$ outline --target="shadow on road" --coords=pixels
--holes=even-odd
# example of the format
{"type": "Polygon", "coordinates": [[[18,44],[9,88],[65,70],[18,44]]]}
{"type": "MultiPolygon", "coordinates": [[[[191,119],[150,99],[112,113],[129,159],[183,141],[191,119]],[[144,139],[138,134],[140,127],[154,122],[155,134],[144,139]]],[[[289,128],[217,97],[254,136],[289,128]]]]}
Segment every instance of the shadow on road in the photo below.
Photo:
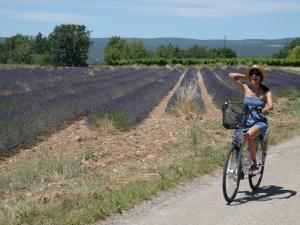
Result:
{"type": "Polygon", "coordinates": [[[292,197],[296,195],[298,193],[297,192],[292,190],[288,190],[278,186],[271,185],[269,186],[265,186],[260,188],[256,191],[248,192],[250,191],[244,191],[238,192],[245,195],[244,197],[236,199],[230,206],[234,206],[244,204],[248,202],[255,201],[266,201],[283,199],[287,199],[292,197]]]}

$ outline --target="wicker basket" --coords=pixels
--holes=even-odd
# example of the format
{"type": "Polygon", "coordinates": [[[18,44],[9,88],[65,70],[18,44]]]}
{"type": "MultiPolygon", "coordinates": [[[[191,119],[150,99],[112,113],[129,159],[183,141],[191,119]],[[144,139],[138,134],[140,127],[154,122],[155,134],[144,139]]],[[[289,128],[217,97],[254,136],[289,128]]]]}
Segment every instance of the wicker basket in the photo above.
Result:
{"type": "Polygon", "coordinates": [[[242,103],[225,103],[222,108],[222,112],[223,114],[222,118],[223,122],[223,126],[227,129],[237,129],[245,127],[247,118],[247,114],[246,111],[245,111],[242,103]]]}

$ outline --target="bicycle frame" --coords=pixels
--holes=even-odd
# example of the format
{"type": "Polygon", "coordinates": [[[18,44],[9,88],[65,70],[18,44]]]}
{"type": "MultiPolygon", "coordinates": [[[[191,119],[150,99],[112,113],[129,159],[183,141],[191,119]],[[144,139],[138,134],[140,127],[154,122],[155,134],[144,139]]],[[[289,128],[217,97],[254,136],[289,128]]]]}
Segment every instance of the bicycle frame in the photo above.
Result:
{"type": "MultiPolygon", "coordinates": [[[[245,135],[241,127],[240,129],[235,129],[234,134],[232,140],[232,145],[237,147],[236,148],[239,150],[238,155],[237,164],[238,168],[242,169],[244,175],[249,175],[249,170],[251,159],[250,155],[248,155],[248,161],[245,161],[244,157],[243,159],[243,154],[246,140],[245,139],[245,135]]],[[[256,138],[256,143],[259,139],[260,140],[262,141],[262,145],[264,156],[265,158],[267,151],[268,134],[269,130],[267,128],[267,131],[265,135],[264,136],[260,135],[256,138]]]]}

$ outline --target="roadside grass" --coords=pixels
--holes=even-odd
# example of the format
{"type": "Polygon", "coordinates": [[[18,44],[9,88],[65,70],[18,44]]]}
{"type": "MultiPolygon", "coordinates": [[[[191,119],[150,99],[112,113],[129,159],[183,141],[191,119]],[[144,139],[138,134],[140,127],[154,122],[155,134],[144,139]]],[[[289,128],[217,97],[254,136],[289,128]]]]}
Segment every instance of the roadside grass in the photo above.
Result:
{"type": "MultiPolygon", "coordinates": [[[[147,168],[133,167],[127,168],[123,167],[118,168],[117,172],[110,169],[98,171],[89,169],[82,166],[82,161],[93,160],[95,149],[90,148],[86,149],[76,158],[52,157],[48,155],[42,155],[37,159],[25,160],[8,171],[0,171],[0,224],[49,224],[53,225],[76,224],[86,224],[101,220],[115,213],[120,213],[146,199],[150,199],[163,191],[169,190],[204,174],[212,174],[223,165],[224,153],[228,148],[230,143],[232,132],[223,128],[220,121],[213,121],[200,118],[192,120],[187,120],[187,126],[183,128],[183,135],[176,143],[167,147],[169,152],[177,152],[166,159],[162,160],[147,168]]],[[[270,144],[276,144],[300,134],[300,98],[279,98],[274,111],[270,115],[270,124],[271,128],[270,139],[270,144]]]]}
{"type": "Polygon", "coordinates": [[[278,106],[275,108],[274,112],[270,113],[270,133],[269,144],[274,145],[292,138],[300,134],[300,97],[291,97],[293,98],[287,97],[289,98],[282,98],[278,99],[278,106]]]}
{"type": "MultiPolygon", "coordinates": [[[[177,159],[170,161],[161,163],[156,167],[143,172],[146,174],[155,174],[155,176],[149,176],[147,180],[144,176],[140,176],[144,179],[131,179],[127,176],[133,177],[138,175],[134,171],[123,175],[122,183],[116,182],[118,178],[111,178],[107,175],[95,174],[89,174],[89,177],[83,176],[77,177],[77,186],[67,192],[60,194],[58,191],[46,189],[42,191],[34,191],[41,189],[43,185],[35,182],[45,175],[42,173],[34,178],[30,175],[30,179],[23,175],[21,180],[19,177],[19,170],[14,171],[9,175],[22,181],[17,185],[27,192],[19,194],[13,198],[8,202],[1,202],[1,209],[0,218],[1,224],[57,224],[61,225],[66,224],[75,224],[90,223],[116,213],[121,212],[146,199],[150,199],[154,195],[162,191],[167,190],[192,179],[200,174],[211,172],[223,161],[216,152],[209,149],[203,149],[198,147],[196,150],[197,154],[191,155],[183,159],[177,159]],[[130,182],[125,182],[127,177],[130,182]],[[111,179],[116,181],[112,183],[111,179]],[[27,182],[32,181],[30,185],[27,182]],[[34,190],[32,184],[36,187],[34,190]]],[[[70,179],[60,177],[62,182],[69,183],[70,179]]],[[[46,176],[51,178],[51,172],[46,176]]],[[[14,187],[9,191],[15,191],[14,187]]]]}
{"type": "Polygon", "coordinates": [[[8,171],[0,171],[0,188],[9,191],[21,191],[19,190],[35,191],[39,183],[50,182],[55,179],[65,180],[66,179],[70,179],[78,177],[80,170],[80,163],[78,159],[62,159],[50,157],[46,157],[38,160],[33,160],[29,162],[25,161],[22,162],[15,167],[14,170],[8,171]]]}
{"type": "Polygon", "coordinates": [[[296,88],[291,88],[287,90],[282,91],[279,93],[279,97],[283,98],[287,98],[289,100],[296,100],[298,96],[299,98],[300,96],[300,87],[296,88]]]}

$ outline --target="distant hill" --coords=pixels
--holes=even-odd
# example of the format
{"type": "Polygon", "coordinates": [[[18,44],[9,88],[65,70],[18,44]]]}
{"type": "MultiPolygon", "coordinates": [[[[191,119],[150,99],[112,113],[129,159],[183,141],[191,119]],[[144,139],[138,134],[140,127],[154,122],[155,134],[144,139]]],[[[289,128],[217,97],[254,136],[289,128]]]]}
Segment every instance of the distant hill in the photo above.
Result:
{"type": "MultiPolygon", "coordinates": [[[[286,38],[282,39],[256,39],[234,40],[226,40],[226,47],[229,47],[235,50],[239,58],[240,57],[256,57],[260,58],[267,57],[271,57],[275,53],[281,48],[290,42],[294,38],[286,38]]],[[[147,49],[153,50],[157,47],[162,44],[166,45],[170,43],[185,49],[195,44],[203,46],[207,46],[209,48],[219,48],[224,46],[224,40],[204,40],[181,38],[125,38],[130,42],[136,40],[142,40],[144,43],[147,49]]],[[[88,63],[90,64],[103,62],[104,51],[105,47],[108,42],[110,38],[93,38],[93,45],[90,47],[88,63]]],[[[3,42],[6,38],[0,37],[0,42],[3,42]]]]}
{"type": "MultiPolygon", "coordinates": [[[[235,50],[239,58],[240,57],[257,57],[259,58],[270,57],[280,49],[294,39],[292,38],[287,38],[283,39],[276,39],[272,40],[260,39],[233,40],[226,40],[226,47],[229,47],[235,50]]],[[[128,41],[141,40],[143,41],[147,49],[153,50],[157,47],[162,44],[166,45],[170,43],[174,45],[178,46],[182,48],[188,48],[193,45],[198,44],[196,45],[206,46],[210,48],[219,48],[224,46],[224,40],[203,40],[180,38],[155,38],[151,39],[135,38],[126,38],[128,41]]],[[[106,45],[110,38],[93,38],[94,44],[91,46],[89,54],[89,63],[102,62],[103,60],[103,53],[106,45]]]]}

